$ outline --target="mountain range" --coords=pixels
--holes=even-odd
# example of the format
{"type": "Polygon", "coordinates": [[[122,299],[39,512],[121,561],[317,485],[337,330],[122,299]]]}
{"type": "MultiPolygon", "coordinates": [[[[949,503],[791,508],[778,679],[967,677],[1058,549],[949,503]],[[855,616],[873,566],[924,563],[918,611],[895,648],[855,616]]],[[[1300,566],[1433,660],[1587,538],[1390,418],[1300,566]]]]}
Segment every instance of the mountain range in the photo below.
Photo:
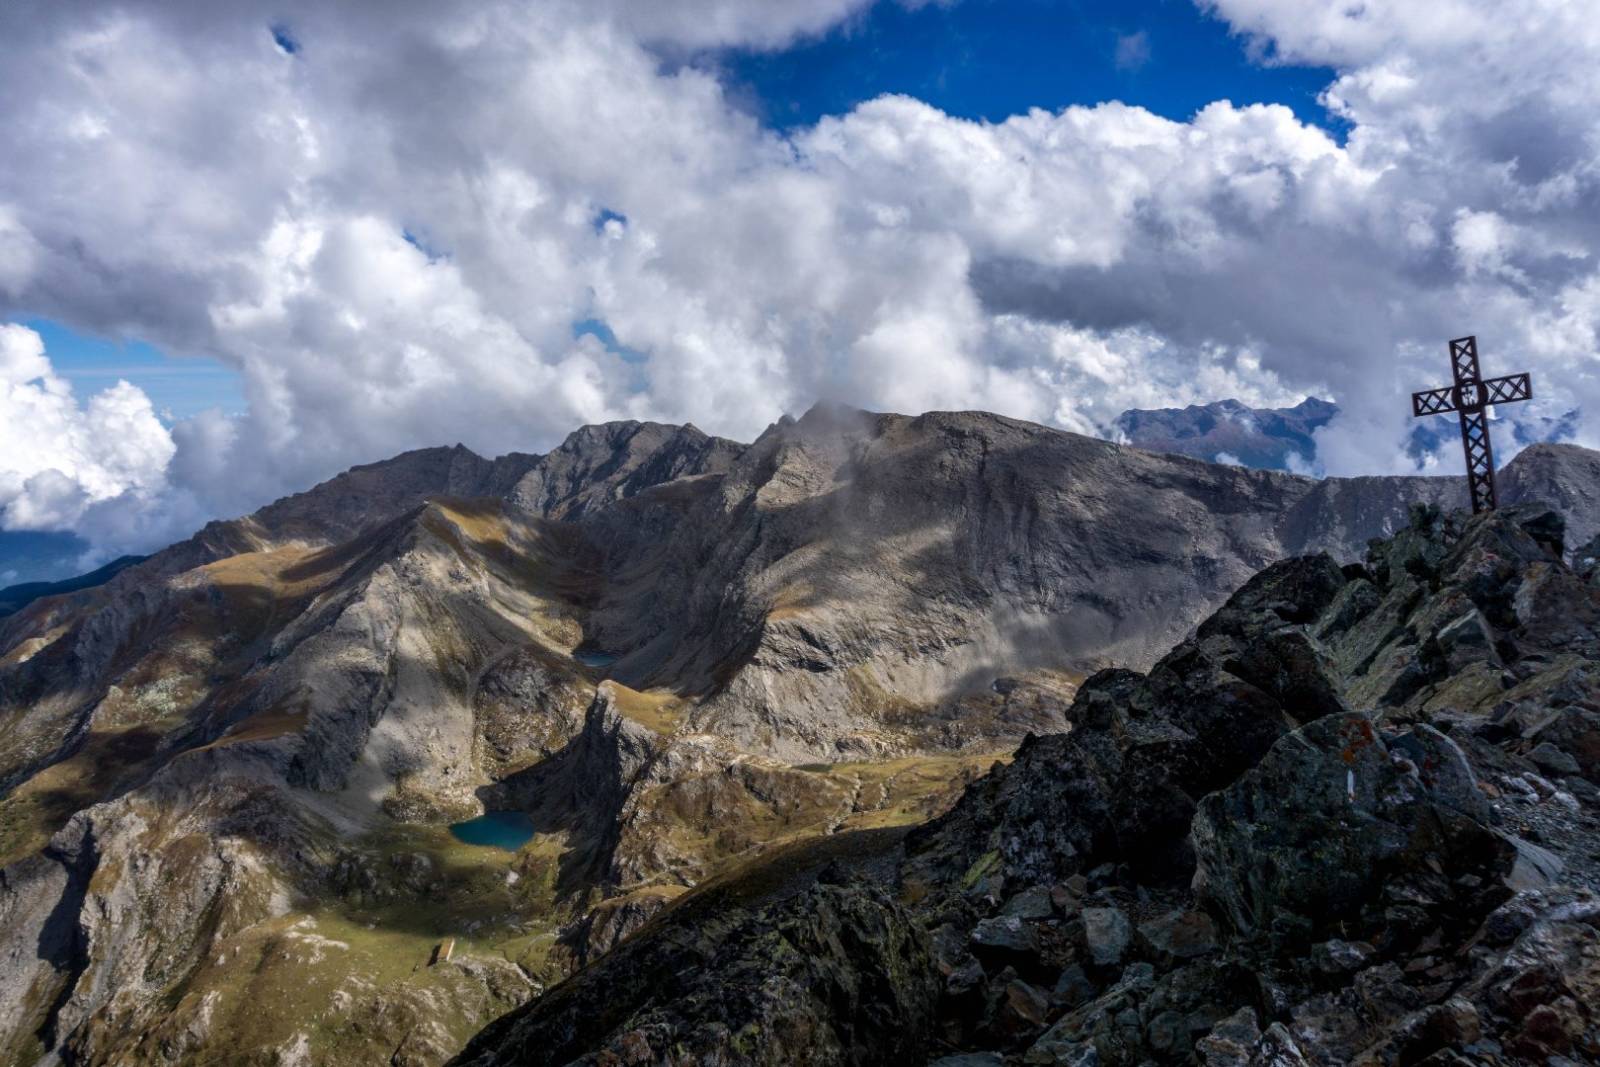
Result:
{"type": "MultiPolygon", "coordinates": [[[[1290,408],[1252,408],[1233,398],[1181,408],[1128,410],[1118,417],[1111,426],[1112,439],[1148,450],[1186,455],[1214,462],[1304,473],[1317,469],[1316,431],[1330,423],[1339,410],[1332,402],[1310,397],[1290,408]]],[[[1568,411],[1556,416],[1519,413],[1505,419],[1495,434],[1517,450],[1535,444],[1569,441],[1574,435],[1578,412],[1568,411]]],[[[1425,418],[1413,422],[1405,448],[1406,454],[1420,465],[1429,455],[1444,455],[1453,460],[1459,455],[1459,433],[1453,418],[1425,418]]]]}
{"type": "Polygon", "coordinates": [[[1255,409],[1232,399],[1181,408],[1128,410],[1113,422],[1115,439],[1148,450],[1188,455],[1211,461],[1265,469],[1310,471],[1316,455],[1315,431],[1329,423],[1339,410],[1334,403],[1309,397],[1293,408],[1255,409]]]}
{"type": "MultiPolygon", "coordinates": [[[[549,454],[482,458],[459,446],[415,451],[343,474],[244,518],[217,523],[92,587],[34,600],[0,625],[0,1059],[24,1063],[443,1063],[485,1025],[577,972],[597,975],[609,951],[646,925],[655,929],[725,880],[807,864],[828,841],[897,834],[983,792],[1025,737],[1077,736],[1086,677],[1155,666],[1259,571],[1287,558],[1325,552],[1335,568],[1364,559],[1370,538],[1411,536],[1414,509],[1464,504],[1460,479],[1311,479],[1163,455],[977,412],[898,416],[821,406],[742,445],[684,427],[625,422],[582,428],[549,454]],[[514,850],[465,844],[450,829],[487,813],[515,814],[530,836],[514,850]]],[[[1571,445],[1535,445],[1502,471],[1502,499],[1554,506],[1571,546],[1600,533],[1600,455],[1571,445]]]]}

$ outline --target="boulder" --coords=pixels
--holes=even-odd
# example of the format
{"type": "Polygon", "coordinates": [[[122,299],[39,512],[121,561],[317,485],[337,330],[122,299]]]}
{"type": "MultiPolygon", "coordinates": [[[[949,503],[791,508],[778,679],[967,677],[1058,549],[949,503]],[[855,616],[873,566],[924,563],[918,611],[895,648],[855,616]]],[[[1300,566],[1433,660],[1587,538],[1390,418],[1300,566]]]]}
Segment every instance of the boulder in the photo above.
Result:
{"type": "Polygon", "coordinates": [[[1255,1009],[1247,1005],[1216,1024],[1206,1036],[1196,1043],[1195,1052],[1203,1067],[1249,1067],[1252,1054],[1260,1040],[1261,1034],[1255,1009]]]}
{"type": "Polygon", "coordinates": [[[1202,911],[1188,910],[1176,910],[1139,925],[1137,932],[1137,941],[1140,951],[1156,961],[1169,964],[1206,955],[1216,951],[1218,944],[1216,928],[1212,918],[1202,911]]]}
{"type": "Polygon", "coordinates": [[[1194,820],[1193,835],[1197,856],[1194,890],[1234,931],[1245,936],[1299,936],[1333,922],[1369,919],[1381,895],[1424,901],[1431,907],[1489,909],[1497,900],[1476,901],[1466,885],[1496,882],[1512,869],[1513,848],[1479,820],[1487,815],[1486,803],[1460,750],[1440,733],[1422,725],[1387,742],[1370,717],[1355,712],[1320,719],[1285,736],[1259,764],[1232,786],[1204,799],[1194,820]]]}
{"type": "Polygon", "coordinates": [[[1086,947],[1091,960],[1099,967],[1113,967],[1120,963],[1128,949],[1132,934],[1130,923],[1125,913],[1115,907],[1085,907],[1081,913],[1086,947]]]}
{"type": "Polygon", "coordinates": [[[1543,772],[1559,777],[1579,774],[1581,769],[1576,759],[1571,755],[1546,740],[1538,744],[1529,752],[1528,759],[1543,772]]]}
{"type": "Polygon", "coordinates": [[[971,936],[972,948],[977,955],[994,959],[1004,959],[1012,957],[1030,958],[1038,953],[1040,946],[1037,931],[1032,923],[1017,916],[1002,914],[983,920],[974,927],[971,936]]]}

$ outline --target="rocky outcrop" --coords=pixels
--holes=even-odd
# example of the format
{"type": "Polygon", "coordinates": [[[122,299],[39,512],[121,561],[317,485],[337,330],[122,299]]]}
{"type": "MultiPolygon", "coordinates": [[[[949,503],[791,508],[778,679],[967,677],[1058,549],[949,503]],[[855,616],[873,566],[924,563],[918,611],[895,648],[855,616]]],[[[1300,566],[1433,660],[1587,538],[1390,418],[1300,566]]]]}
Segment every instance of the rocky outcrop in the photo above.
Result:
{"type": "Polygon", "coordinates": [[[1567,519],[1568,547],[1579,547],[1600,533],[1600,493],[1597,489],[1597,480],[1600,476],[1600,455],[1593,450],[1570,444],[1540,443],[1529,446],[1500,473],[1499,490],[1505,500],[1513,502],[1542,502],[1554,508],[1567,519]]]}
{"type": "Polygon", "coordinates": [[[1562,563],[1562,523],[1548,509],[1532,508],[1461,520],[1419,508],[1407,530],[1373,547],[1363,565],[1341,568],[1313,557],[1267,569],[1144,677],[1112,673],[1089,680],[1070,711],[1073,733],[1027,744],[1014,763],[971,790],[954,811],[913,837],[904,877],[922,898],[943,955],[951,1046],[991,1048],[1027,1063],[1280,1063],[1541,1062],[1551,1054],[1583,1061],[1600,1051],[1600,1028],[1576,993],[1592,988],[1600,873],[1591,860],[1600,796],[1578,772],[1538,793],[1537,736],[1556,722],[1592,723],[1600,693],[1587,672],[1600,662],[1596,590],[1562,563]],[[1053,906],[1032,922],[1031,951],[999,960],[982,949],[984,924],[1042,890],[1053,906]],[[1000,1009],[1009,989],[1002,964],[1053,994],[1049,1023],[1019,1035],[1000,1009]],[[1521,982],[1562,1004],[1530,1022],[1509,1004],[1521,982]],[[1538,951],[1561,963],[1534,966],[1538,951]]]}
{"type": "Polygon", "coordinates": [[[1191,826],[1197,864],[1192,883],[1198,897],[1241,937],[1275,938],[1291,946],[1313,944],[1318,930],[1347,923],[1375,929],[1386,924],[1381,910],[1397,901],[1428,902],[1428,920],[1456,926],[1498,904],[1517,855],[1514,847],[1491,828],[1492,811],[1463,752],[1445,735],[1424,723],[1386,737],[1369,716],[1353,712],[1326,716],[1285,737],[1252,769],[1227,788],[1206,797],[1191,826]],[[1450,872],[1432,869],[1429,858],[1448,857],[1450,872]]]}
{"type": "Polygon", "coordinates": [[[926,935],[906,910],[870,884],[833,885],[822,882],[796,895],[770,903],[726,901],[700,924],[674,926],[664,936],[633,940],[541,1000],[538,1013],[502,1020],[477,1037],[453,1062],[474,1067],[531,1063],[709,1065],[735,1063],[776,1067],[800,1063],[824,1066],[922,1062],[926,1056],[937,996],[926,935]]]}
{"type": "Polygon", "coordinates": [[[996,878],[1046,884],[1111,863],[1136,866],[1142,879],[1179,886],[1192,876],[1194,860],[1188,831],[1200,800],[1255,765],[1279,738],[1299,724],[1346,709],[1322,652],[1307,638],[1304,626],[1333,604],[1347,579],[1326,556],[1296,559],[1275,565],[1246,584],[1224,607],[1144,676],[1120,668],[1099,673],[1082,686],[1067,715],[1072,732],[1026,740],[1011,766],[974,787],[943,822],[918,837],[908,877],[936,893],[953,886],[996,878]]]}
{"type": "Polygon", "coordinates": [[[693,426],[670,426],[654,423],[618,422],[582,428],[570,435],[561,446],[541,459],[504,494],[515,505],[545,517],[576,520],[610,503],[628,498],[652,487],[682,478],[725,473],[744,447],[729,440],[706,435],[693,426]]]}

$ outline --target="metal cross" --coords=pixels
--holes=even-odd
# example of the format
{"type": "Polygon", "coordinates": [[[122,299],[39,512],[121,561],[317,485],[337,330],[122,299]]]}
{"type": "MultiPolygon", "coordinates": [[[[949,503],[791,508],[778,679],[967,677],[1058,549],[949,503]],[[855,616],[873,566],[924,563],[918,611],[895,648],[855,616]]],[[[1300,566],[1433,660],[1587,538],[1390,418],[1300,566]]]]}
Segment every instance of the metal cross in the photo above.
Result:
{"type": "Polygon", "coordinates": [[[1414,417],[1458,411],[1473,513],[1496,508],[1495,469],[1486,408],[1491,405],[1532,399],[1530,374],[1523,373],[1485,380],[1480,377],[1475,335],[1449,341],[1454,381],[1454,386],[1412,393],[1414,417]]]}

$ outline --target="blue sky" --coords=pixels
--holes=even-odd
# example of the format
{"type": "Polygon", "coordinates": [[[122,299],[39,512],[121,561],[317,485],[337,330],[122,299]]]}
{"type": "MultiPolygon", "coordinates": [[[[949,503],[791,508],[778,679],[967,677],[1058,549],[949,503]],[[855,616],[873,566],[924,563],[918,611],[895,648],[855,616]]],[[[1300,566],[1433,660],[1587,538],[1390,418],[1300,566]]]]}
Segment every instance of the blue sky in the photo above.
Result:
{"type": "Polygon", "coordinates": [[[56,374],[70,381],[80,401],[122,380],[130,381],[145,392],[164,422],[178,421],[215,406],[230,414],[242,411],[245,405],[239,374],[218,360],[202,357],[172,358],[146,343],[135,341],[122,342],[81,333],[46,319],[32,318],[21,321],[40,334],[56,374]]]}
{"type": "Polygon", "coordinates": [[[880,3],[822,37],[778,53],[733,50],[716,58],[728,84],[749,109],[777,128],[809,124],[885,92],[912,95],[958,117],[997,121],[1035,106],[1054,111],[1064,106],[1120,100],[1180,121],[1218,98],[1238,104],[1273,102],[1290,106],[1303,121],[1328,125],[1328,117],[1316,98],[1334,75],[1325,68],[1268,66],[1252,61],[1242,41],[1187,0],[1118,3],[1113,0],[966,0],[952,4],[930,3],[912,10],[898,3],[880,3]]]}
{"type": "MultiPolygon", "coordinates": [[[[1118,3],[1107,0],[967,0],[910,7],[891,1],[878,3],[821,36],[775,51],[733,48],[703,53],[694,62],[715,72],[736,104],[777,130],[806,126],[885,93],[912,95],[956,117],[994,121],[1037,107],[1052,110],[1119,99],[1179,121],[1218,99],[1286,104],[1302,119],[1341,133],[1315,98],[1333,76],[1326,68],[1263,65],[1250,56],[1243,41],[1187,0],[1118,3]]],[[[41,333],[56,369],[83,398],[124,378],[143,388],[168,423],[214,406],[232,414],[245,408],[238,374],[224,363],[206,358],[170,358],[144,342],[123,342],[77,333],[64,324],[36,318],[26,322],[41,333]]],[[[644,357],[618,344],[603,321],[575,322],[574,334],[592,334],[627,362],[638,362],[644,357]]],[[[284,49],[288,29],[274,23],[272,37],[284,49]]],[[[424,247],[409,231],[405,239],[424,247]]]]}

